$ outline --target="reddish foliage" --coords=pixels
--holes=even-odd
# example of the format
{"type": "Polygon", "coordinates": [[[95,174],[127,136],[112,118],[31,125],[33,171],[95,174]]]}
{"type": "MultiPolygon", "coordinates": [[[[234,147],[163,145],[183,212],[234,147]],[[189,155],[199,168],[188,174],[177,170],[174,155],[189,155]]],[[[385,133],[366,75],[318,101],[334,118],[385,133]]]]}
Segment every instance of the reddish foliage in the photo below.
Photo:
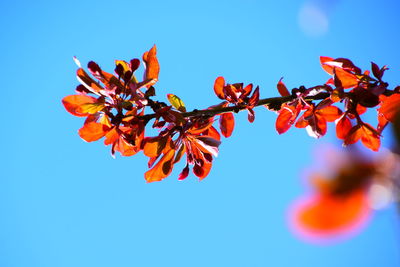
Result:
{"type": "Polygon", "coordinates": [[[104,145],[110,145],[112,154],[118,151],[124,156],[131,156],[141,151],[150,158],[148,163],[150,170],[144,175],[148,182],[159,181],[171,174],[174,165],[186,154],[186,164],[178,179],[182,180],[187,177],[191,168],[195,175],[201,179],[207,176],[212,167],[213,157],[218,155],[221,136],[230,137],[235,127],[234,113],[247,109],[249,123],[255,120],[255,106],[264,105],[278,113],[275,128],[279,134],[285,133],[293,125],[299,128],[306,128],[309,135],[319,138],[326,134],[328,122],[336,122],[336,136],[348,145],[361,141],[363,145],[374,151],[379,150],[381,133],[387,124],[395,121],[400,101],[400,87],[393,90],[388,89],[388,84],[382,80],[387,67],[371,63],[371,71],[362,71],[348,59],[324,57],[320,58],[323,69],[332,76],[327,83],[308,88],[301,86],[290,91],[280,78],[277,84],[277,89],[281,97],[270,99],[260,99],[260,88],[251,84],[236,83],[228,84],[222,76],[215,79],[214,92],[222,102],[206,109],[187,112],[185,104],[179,97],[173,94],[166,94],[169,104],[152,99],[156,92],[154,86],[158,80],[160,69],[155,45],[143,54],[142,59],[145,66],[142,80],[138,80],[136,75],[141,61],[136,58],[129,61],[116,60],[114,74],[103,71],[99,65],[91,60],[88,64],[89,74],[80,65],[79,61],[74,58],[79,67],[77,71],[77,77],[80,84],[76,87],[77,94],[64,97],[62,102],[67,111],[78,117],[86,117],[83,127],[79,131],[80,137],[89,143],[104,138],[104,145]],[[377,129],[362,120],[361,115],[369,108],[378,108],[378,125],[377,129]],[[145,128],[149,126],[160,131],[157,136],[145,136],[145,128]],[[219,117],[219,127],[212,126],[219,117]]]}

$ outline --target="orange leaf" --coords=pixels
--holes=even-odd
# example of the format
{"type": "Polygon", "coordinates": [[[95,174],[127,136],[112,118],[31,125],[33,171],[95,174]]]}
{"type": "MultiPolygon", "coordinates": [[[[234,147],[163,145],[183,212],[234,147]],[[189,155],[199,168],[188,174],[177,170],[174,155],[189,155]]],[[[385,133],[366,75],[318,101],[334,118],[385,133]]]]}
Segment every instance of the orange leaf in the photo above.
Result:
{"type": "Polygon", "coordinates": [[[173,161],[175,153],[175,149],[170,149],[160,160],[154,167],[145,173],[145,177],[146,181],[150,183],[151,182],[160,181],[167,177],[172,171],[173,167],[173,161]]]}
{"type": "Polygon", "coordinates": [[[225,85],[225,81],[223,77],[221,76],[219,77],[217,77],[214,84],[214,91],[217,96],[221,99],[225,99],[225,97],[224,90],[223,90],[225,85]]]}
{"type": "Polygon", "coordinates": [[[86,141],[89,142],[96,141],[105,136],[109,129],[108,127],[100,123],[99,123],[92,121],[91,122],[85,123],[83,127],[78,131],[80,137],[86,141]]]}
{"type": "Polygon", "coordinates": [[[219,133],[216,129],[216,128],[212,126],[208,128],[204,133],[204,134],[209,136],[219,141],[221,140],[221,137],[219,133]]]}
{"type": "Polygon", "coordinates": [[[358,85],[359,80],[356,75],[353,74],[346,71],[341,68],[334,68],[334,72],[337,79],[339,79],[339,80],[341,84],[344,89],[352,88],[358,85]]]}
{"type": "Polygon", "coordinates": [[[146,156],[151,157],[156,157],[160,155],[163,151],[163,150],[166,146],[168,140],[168,136],[162,137],[157,137],[147,137],[144,139],[144,143],[143,152],[146,156]]]}
{"type": "Polygon", "coordinates": [[[115,144],[114,142],[114,148],[115,150],[120,152],[122,156],[131,156],[136,154],[140,149],[130,144],[121,136],[115,144]]]}
{"type": "Polygon", "coordinates": [[[212,165],[212,163],[208,162],[204,162],[204,164],[202,166],[195,164],[193,168],[193,173],[201,180],[205,178],[209,173],[211,169],[212,165]]]}
{"type": "Polygon", "coordinates": [[[381,106],[378,110],[379,113],[383,114],[386,120],[387,120],[393,123],[395,120],[398,113],[400,109],[400,94],[394,94],[384,99],[383,100],[381,106]]]}
{"type": "Polygon", "coordinates": [[[328,106],[326,107],[321,109],[317,109],[316,112],[316,114],[323,117],[326,121],[331,122],[335,121],[337,119],[341,116],[343,112],[338,108],[335,106],[328,106]]]}
{"type": "Polygon", "coordinates": [[[211,119],[207,121],[206,122],[196,123],[187,131],[190,133],[196,135],[200,134],[206,131],[211,127],[215,120],[211,119]]]}
{"type": "Polygon", "coordinates": [[[344,116],[338,120],[336,126],[336,135],[338,138],[343,140],[346,139],[348,134],[352,127],[351,121],[346,117],[348,116],[344,116]]]}
{"type": "Polygon", "coordinates": [[[67,111],[76,116],[83,117],[88,116],[90,113],[85,112],[84,108],[82,107],[86,104],[92,104],[97,102],[97,99],[93,97],[86,95],[71,95],[64,97],[62,100],[62,102],[67,111]]]}
{"type": "Polygon", "coordinates": [[[356,190],[348,194],[339,196],[327,194],[318,194],[307,200],[302,203],[299,203],[294,215],[295,223],[301,232],[303,232],[326,236],[351,231],[355,227],[359,226],[365,219],[370,212],[367,195],[364,190],[356,190]]]}
{"type": "Polygon", "coordinates": [[[80,68],[77,71],[77,78],[80,83],[87,89],[91,92],[96,93],[97,93],[104,89],[94,80],[86,73],[84,69],[80,68]]]}
{"type": "Polygon", "coordinates": [[[291,95],[286,86],[282,81],[283,77],[279,80],[279,81],[277,85],[278,92],[279,92],[281,96],[286,97],[284,96],[289,96],[291,95]]]}
{"type": "Polygon", "coordinates": [[[328,74],[333,75],[333,69],[334,67],[328,64],[325,63],[332,62],[334,59],[330,57],[326,57],[322,56],[320,58],[320,62],[322,67],[328,74]]]}
{"type": "Polygon", "coordinates": [[[275,126],[278,133],[281,134],[285,133],[293,124],[295,119],[296,119],[297,115],[293,106],[284,105],[279,112],[279,114],[277,118],[275,126]]]}
{"type": "Polygon", "coordinates": [[[363,134],[361,138],[361,142],[368,148],[374,151],[378,151],[380,147],[380,137],[377,133],[375,129],[370,125],[366,123],[362,126],[363,132],[363,134]]]}
{"type": "Polygon", "coordinates": [[[355,125],[357,126],[352,127],[348,133],[344,141],[344,146],[345,146],[356,143],[363,135],[363,130],[362,130],[360,125],[355,125]]]}
{"type": "Polygon", "coordinates": [[[232,113],[224,113],[220,116],[219,123],[220,129],[222,134],[227,138],[230,137],[233,131],[235,123],[234,116],[232,113]]]}
{"type": "MultiPolygon", "coordinates": [[[[154,80],[154,81],[153,85],[158,79],[160,68],[158,60],[156,56],[157,51],[156,50],[156,45],[154,45],[151,49],[143,54],[143,60],[145,63],[146,67],[144,80],[154,80]]],[[[150,86],[149,84],[148,87],[150,86]]]]}
{"type": "Polygon", "coordinates": [[[105,136],[104,144],[107,145],[108,145],[112,144],[116,142],[120,136],[120,134],[118,132],[116,127],[115,126],[112,130],[108,131],[106,135],[105,136]]]}

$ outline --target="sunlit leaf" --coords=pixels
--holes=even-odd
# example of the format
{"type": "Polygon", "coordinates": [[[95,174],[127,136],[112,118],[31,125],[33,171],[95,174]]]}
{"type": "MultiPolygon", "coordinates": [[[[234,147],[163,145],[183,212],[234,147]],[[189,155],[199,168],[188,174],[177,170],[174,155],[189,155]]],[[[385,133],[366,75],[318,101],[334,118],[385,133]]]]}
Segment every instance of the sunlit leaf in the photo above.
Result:
{"type": "Polygon", "coordinates": [[[186,112],[186,108],[182,100],[177,96],[173,94],[167,94],[168,101],[170,102],[172,106],[181,112],[186,112]]]}
{"type": "Polygon", "coordinates": [[[164,149],[166,146],[168,138],[168,136],[162,137],[156,136],[158,137],[148,137],[144,138],[143,143],[144,143],[143,152],[146,156],[151,157],[156,157],[161,154],[164,149]]]}
{"type": "Polygon", "coordinates": [[[87,122],[89,123],[85,123],[83,127],[79,129],[78,133],[80,137],[84,140],[88,142],[96,141],[105,136],[109,129],[109,128],[104,125],[100,123],[94,122],[87,122]]]}
{"type": "Polygon", "coordinates": [[[387,120],[393,123],[395,120],[398,113],[400,109],[400,94],[393,94],[383,100],[381,106],[378,110],[378,112],[382,114],[385,118],[387,120]]]}
{"type": "Polygon", "coordinates": [[[344,138],[344,143],[343,145],[345,146],[356,143],[363,135],[363,131],[360,125],[357,125],[352,127],[346,136],[345,140],[344,138]]]}
{"type": "Polygon", "coordinates": [[[180,174],[179,173],[178,180],[182,180],[186,179],[189,173],[189,165],[187,164],[180,174]]]}
{"type": "MultiPolygon", "coordinates": [[[[333,75],[333,68],[336,66],[332,66],[331,64],[328,63],[332,63],[334,59],[330,57],[321,56],[320,58],[320,62],[322,67],[328,74],[333,75]]],[[[340,65],[341,67],[341,64],[340,65]]]]}
{"type": "Polygon", "coordinates": [[[293,106],[284,105],[279,112],[279,114],[277,118],[275,126],[278,133],[281,134],[285,133],[293,124],[297,116],[295,109],[293,106]]]}
{"type": "Polygon", "coordinates": [[[225,95],[224,90],[225,82],[224,78],[220,76],[221,77],[217,77],[214,84],[214,91],[217,96],[221,99],[225,99],[225,95]]]}
{"type": "Polygon", "coordinates": [[[252,109],[253,108],[258,104],[259,100],[259,87],[257,86],[249,100],[248,104],[248,108],[252,109]]]}
{"type": "Polygon", "coordinates": [[[219,133],[215,127],[212,126],[210,127],[205,131],[204,130],[204,134],[209,136],[219,141],[221,140],[221,137],[219,133]]]}
{"type": "Polygon", "coordinates": [[[376,130],[370,125],[365,123],[362,125],[363,134],[361,138],[361,142],[368,148],[374,151],[378,151],[380,147],[380,137],[376,130]]]}
{"type": "Polygon", "coordinates": [[[352,127],[351,121],[346,117],[348,116],[342,116],[341,118],[336,121],[336,137],[342,140],[346,139],[348,134],[352,127]]]}
{"type": "Polygon", "coordinates": [[[67,111],[76,116],[83,117],[88,116],[90,113],[82,107],[86,104],[90,104],[97,103],[97,99],[93,97],[86,95],[71,95],[64,97],[62,100],[62,102],[67,111]]]}
{"type": "Polygon", "coordinates": [[[280,95],[284,97],[286,96],[290,96],[291,95],[286,86],[282,81],[283,77],[279,80],[279,81],[277,85],[277,88],[280,95]]]}
{"type": "Polygon", "coordinates": [[[172,163],[175,154],[175,150],[171,149],[165,154],[163,156],[155,166],[151,169],[145,173],[145,177],[146,181],[150,183],[151,182],[160,181],[167,177],[172,171],[173,167],[173,161],[172,163]]]}
{"type": "Polygon", "coordinates": [[[123,69],[123,73],[126,73],[127,71],[131,71],[131,69],[129,63],[125,62],[127,61],[121,60],[115,60],[115,64],[116,66],[121,65],[123,69]]]}
{"type": "Polygon", "coordinates": [[[353,74],[340,68],[334,68],[335,77],[340,81],[342,87],[345,89],[356,87],[358,84],[359,80],[356,75],[353,74]]]}
{"type": "Polygon", "coordinates": [[[342,114],[343,113],[340,109],[335,106],[328,106],[321,109],[318,109],[314,112],[320,116],[324,117],[325,120],[329,122],[332,122],[339,118],[342,114]]]}
{"type": "Polygon", "coordinates": [[[105,136],[104,144],[107,145],[108,145],[112,144],[116,142],[120,136],[116,126],[112,130],[108,131],[106,135],[105,136]]]}
{"type": "Polygon", "coordinates": [[[255,119],[255,113],[253,109],[247,109],[248,113],[248,121],[251,123],[253,123],[255,119]]]}
{"type": "MultiPolygon", "coordinates": [[[[158,79],[160,68],[158,60],[156,54],[157,53],[156,49],[156,45],[154,45],[151,49],[143,54],[143,60],[145,63],[146,67],[144,80],[153,80],[154,82],[158,81],[158,79]]],[[[150,86],[149,84],[148,87],[150,86]]]]}
{"type": "Polygon", "coordinates": [[[115,150],[120,152],[122,156],[132,156],[136,154],[140,149],[139,149],[135,146],[132,145],[127,142],[124,138],[120,137],[116,143],[114,143],[114,148],[115,150]]]}
{"type": "Polygon", "coordinates": [[[219,124],[221,132],[226,138],[230,137],[234,129],[235,123],[234,116],[233,114],[229,112],[230,113],[225,113],[221,114],[219,121],[219,124]]]}

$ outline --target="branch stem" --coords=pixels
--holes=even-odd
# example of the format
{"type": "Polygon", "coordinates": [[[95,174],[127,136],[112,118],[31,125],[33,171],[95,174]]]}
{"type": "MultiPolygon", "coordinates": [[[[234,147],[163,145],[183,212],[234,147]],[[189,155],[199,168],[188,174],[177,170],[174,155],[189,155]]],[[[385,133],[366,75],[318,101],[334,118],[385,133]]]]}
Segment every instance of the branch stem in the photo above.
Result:
{"type": "MultiPolygon", "coordinates": [[[[229,112],[234,112],[236,113],[243,110],[247,109],[245,105],[239,105],[230,106],[226,107],[222,107],[211,109],[194,110],[189,112],[184,112],[180,114],[184,117],[205,116],[213,116],[218,115],[229,112]]],[[[283,97],[276,97],[261,99],[259,101],[255,106],[267,105],[274,106],[279,106],[287,102],[293,101],[296,97],[290,96],[283,97]]],[[[322,92],[314,96],[303,98],[306,100],[321,100],[329,97],[329,93],[322,92]]],[[[138,116],[138,118],[147,122],[148,121],[156,117],[156,113],[147,114],[142,116],[138,116]]]]}

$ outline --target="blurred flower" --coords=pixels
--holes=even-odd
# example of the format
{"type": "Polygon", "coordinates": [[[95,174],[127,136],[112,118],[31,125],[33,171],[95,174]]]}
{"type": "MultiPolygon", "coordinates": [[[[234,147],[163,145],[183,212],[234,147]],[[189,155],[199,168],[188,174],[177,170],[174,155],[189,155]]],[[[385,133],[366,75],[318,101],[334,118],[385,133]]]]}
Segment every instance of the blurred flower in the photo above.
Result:
{"type": "Polygon", "coordinates": [[[399,156],[389,151],[383,152],[373,159],[368,159],[358,151],[352,150],[337,151],[329,150],[323,158],[327,161],[324,171],[319,173],[315,172],[310,175],[311,185],[313,189],[312,193],[295,201],[290,210],[290,223],[295,233],[309,241],[317,242],[330,241],[336,238],[346,237],[360,230],[366,224],[367,220],[372,214],[373,209],[380,209],[385,207],[395,200],[394,195],[395,186],[399,176],[399,156]]]}

